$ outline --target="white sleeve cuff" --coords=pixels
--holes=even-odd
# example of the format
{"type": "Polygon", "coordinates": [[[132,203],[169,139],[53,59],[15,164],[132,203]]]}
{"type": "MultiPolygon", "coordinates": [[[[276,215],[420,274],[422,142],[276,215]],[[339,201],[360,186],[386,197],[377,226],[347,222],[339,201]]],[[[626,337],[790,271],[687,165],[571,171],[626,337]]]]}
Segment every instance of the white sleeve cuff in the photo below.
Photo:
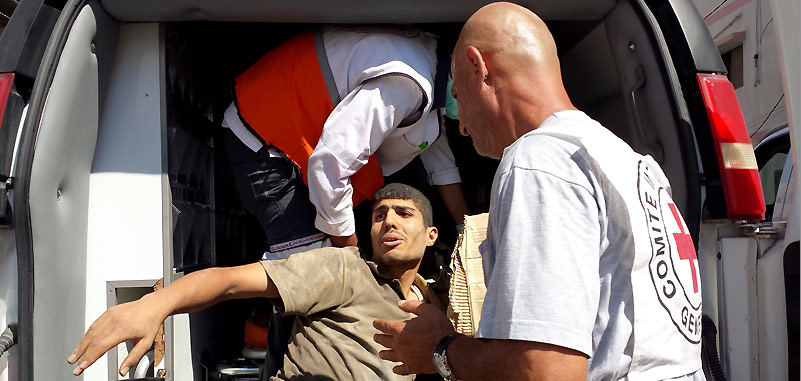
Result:
{"type": "Polygon", "coordinates": [[[455,167],[431,173],[429,173],[429,183],[433,185],[445,185],[457,183],[461,183],[461,180],[458,168],[455,167]]]}
{"type": "Polygon", "coordinates": [[[231,103],[224,113],[224,118],[222,122],[222,126],[229,129],[249,148],[254,152],[258,152],[263,146],[260,140],[251,132],[244,125],[238,115],[238,111],[234,103],[231,103]]]}
{"type": "Polygon", "coordinates": [[[338,223],[331,223],[327,221],[318,213],[315,219],[315,227],[324,233],[333,236],[349,236],[355,233],[355,221],[351,212],[350,218],[338,223]]]}

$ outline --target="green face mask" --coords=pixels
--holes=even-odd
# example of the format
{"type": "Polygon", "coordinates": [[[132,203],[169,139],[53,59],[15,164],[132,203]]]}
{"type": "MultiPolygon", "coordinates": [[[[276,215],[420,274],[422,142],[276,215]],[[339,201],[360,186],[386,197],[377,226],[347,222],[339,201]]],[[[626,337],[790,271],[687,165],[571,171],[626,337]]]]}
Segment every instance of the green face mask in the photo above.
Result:
{"type": "Polygon", "coordinates": [[[449,118],[454,120],[458,120],[458,109],[457,100],[454,98],[452,92],[453,80],[452,78],[448,80],[446,95],[445,115],[449,118]]]}

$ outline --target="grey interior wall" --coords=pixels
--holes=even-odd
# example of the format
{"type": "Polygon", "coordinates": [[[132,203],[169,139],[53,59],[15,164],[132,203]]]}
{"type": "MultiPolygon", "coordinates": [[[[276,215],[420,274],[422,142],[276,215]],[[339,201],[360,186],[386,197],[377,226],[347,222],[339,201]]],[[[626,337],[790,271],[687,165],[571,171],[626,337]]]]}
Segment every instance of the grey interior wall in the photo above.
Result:
{"type": "Polygon", "coordinates": [[[653,156],[660,164],[671,182],[674,200],[686,216],[688,210],[685,179],[687,175],[683,161],[683,154],[676,128],[679,124],[674,116],[672,95],[666,85],[663,65],[650,37],[653,33],[647,32],[644,25],[629,2],[620,2],[607,16],[604,21],[569,52],[562,57],[562,67],[565,84],[575,105],[586,112],[631,145],[637,152],[653,156]]]}
{"type": "MultiPolygon", "coordinates": [[[[162,29],[156,23],[121,23],[119,27],[117,44],[105,95],[101,100],[103,107],[100,112],[96,146],[90,175],[88,237],[86,258],[86,324],[90,323],[109,307],[106,300],[106,285],[110,282],[136,282],[161,278],[172,271],[164,269],[167,255],[165,243],[172,242],[169,233],[169,199],[163,192],[169,189],[164,182],[163,165],[166,156],[161,152],[164,140],[163,95],[164,81],[160,38],[162,29]]],[[[110,355],[107,363],[100,361],[87,371],[86,379],[113,379],[118,367],[115,355],[110,355]]]]}
{"type": "Polygon", "coordinates": [[[684,156],[677,129],[680,124],[675,116],[673,95],[666,84],[665,66],[659,52],[651,40],[654,33],[648,31],[630,2],[620,2],[606,18],[605,23],[611,51],[617,66],[622,97],[625,101],[627,115],[630,127],[631,144],[634,149],[643,154],[649,154],[658,162],[669,179],[673,190],[673,198],[683,214],[688,215],[686,187],[686,173],[683,160],[684,156]]]}
{"type": "MultiPolygon", "coordinates": [[[[389,1],[379,0],[308,0],[304,1],[282,0],[265,1],[261,0],[141,0],[137,1],[123,0],[102,0],[103,5],[113,17],[126,21],[172,21],[195,20],[262,22],[342,23],[419,23],[442,22],[463,22],[476,10],[492,0],[440,0],[436,1],[402,0],[389,1]]],[[[598,19],[608,12],[617,0],[568,0],[556,1],[522,0],[515,2],[528,7],[546,19],[555,20],[575,20],[598,19]]]]}
{"type": "Polygon", "coordinates": [[[33,315],[34,355],[34,375],[36,380],[54,380],[69,377],[70,371],[65,359],[79,341],[84,330],[85,266],[89,179],[89,173],[95,146],[98,121],[98,64],[92,44],[96,31],[96,16],[90,7],[83,7],[75,21],[60,58],[43,112],[32,165],[29,200],[34,258],[34,310],[33,315]]]}
{"type": "Polygon", "coordinates": [[[624,112],[625,106],[620,87],[620,83],[614,58],[611,53],[605,25],[601,23],[575,46],[560,59],[563,76],[563,81],[573,104],[599,122],[627,142],[631,142],[631,129],[628,118],[619,118],[624,112]]]}
{"type": "Polygon", "coordinates": [[[585,109],[604,99],[618,94],[620,86],[614,59],[611,54],[605,25],[600,23],[569,51],[560,58],[561,67],[563,74],[563,81],[573,103],[578,107],[585,109]]]}

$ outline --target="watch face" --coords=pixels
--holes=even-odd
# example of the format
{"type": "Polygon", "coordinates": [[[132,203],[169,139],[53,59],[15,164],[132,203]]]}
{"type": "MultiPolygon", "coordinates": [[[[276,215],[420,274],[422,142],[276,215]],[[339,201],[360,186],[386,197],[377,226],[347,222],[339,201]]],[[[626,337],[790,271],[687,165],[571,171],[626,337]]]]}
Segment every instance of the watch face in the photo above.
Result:
{"type": "Polygon", "coordinates": [[[447,358],[443,354],[437,353],[433,353],[433,362],[438,373],[444,378],[448,380],[452,379],[452,375],[449,368],[447,364],[447,358]]]}
{"type": "Polygon", "coordinates": [[[434,364],[438,371],[439,371],[444,368],[444,359],[442,355],[438,353],[434,353],[433,358],[434,364]]]}

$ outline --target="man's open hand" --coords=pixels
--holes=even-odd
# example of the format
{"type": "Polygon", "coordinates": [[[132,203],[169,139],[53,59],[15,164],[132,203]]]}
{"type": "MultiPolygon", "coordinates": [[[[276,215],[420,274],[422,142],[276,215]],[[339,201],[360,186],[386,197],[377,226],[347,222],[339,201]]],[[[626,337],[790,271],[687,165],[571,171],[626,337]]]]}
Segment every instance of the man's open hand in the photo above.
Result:
{"type": "Polygon", "coordinates": [[[380,319],[375,320],[372,325],[382,332],[374,335],[374,340],[388,349],[379,352],[379,357],[386,360],[403,363],[393,368],[394,372],[402,375],[413,374],[436,373],[432,359],[433,350],[436,345],[444,336],[453,331],[453,327],[447,317],[432,305],[414,301],[400,301],[399,306],[402,310],[417,315],[410,319],[403,321],[380,319]]]}
{"type": "Polygon", "coordinates": [[[156,334],[165,317],[159,314],[154,307],[140,300],[115,306],[110,308],[93,323],[67,361],[71,364],[79,363],[72,372],[77,376],[111,348],[124,341],[131,340],[134,346],[120,366],[120,375],[125,375],[131,367],[135,366],[141,358],[151,347],[156,334]]]}

